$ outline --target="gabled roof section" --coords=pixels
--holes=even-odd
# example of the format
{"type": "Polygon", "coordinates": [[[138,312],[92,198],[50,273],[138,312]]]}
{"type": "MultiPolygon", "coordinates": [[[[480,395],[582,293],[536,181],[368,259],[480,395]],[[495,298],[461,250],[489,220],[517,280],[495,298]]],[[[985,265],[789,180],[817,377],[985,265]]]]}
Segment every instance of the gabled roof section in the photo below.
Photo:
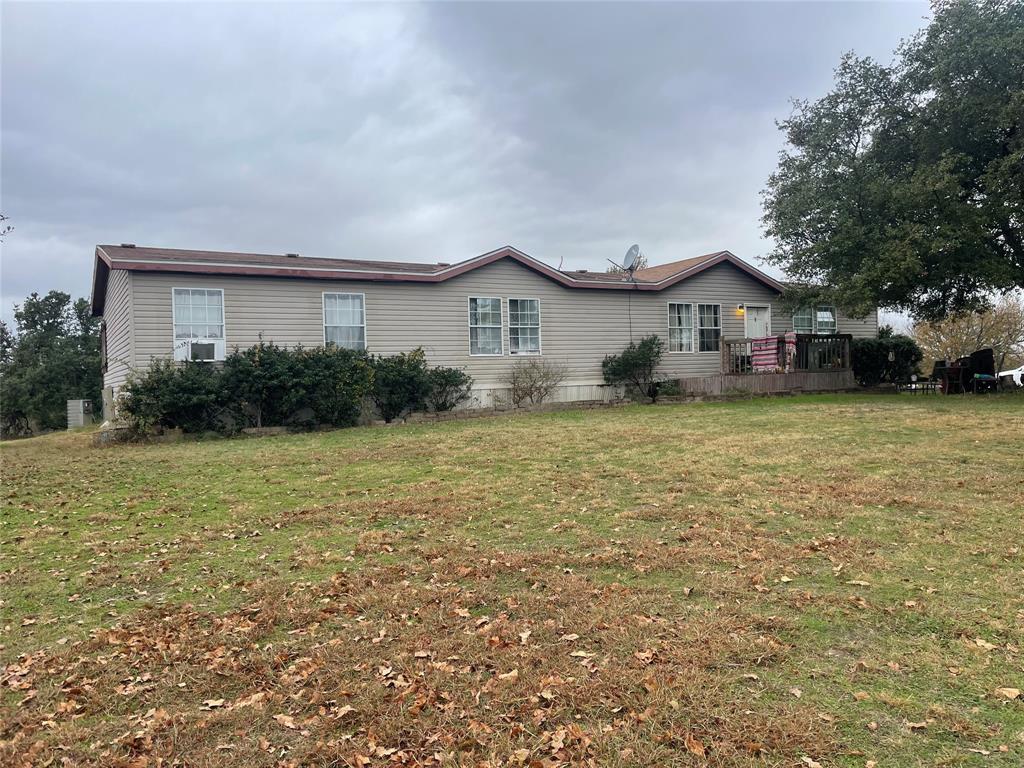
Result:
{"type": "Polygon", "coordinates": [[[625,275],[582,270],[568,271],[558,270],[509,245],[454,264],[301,257],[296,255],[227,252],[146,247],[130,245],[98,245],[95,252],[92,304],[93,315],[102,315],[105,302],[106,286],[110,270],[149,271],[217,275],[315,279],[319,280],[434,283],[442,282],[503,259],[509,259],[567,288],[648,291],[660,291],[717,264],[729,263],[770,288],[781,292],[783,285],[747,264],[728,251],[721,251],[636,271],[631,281],[625,275]]]}
{"type": "Polygon", "coordinates": [[[636,270],[634,277],[638,280],[649,282],[658,282],[672,277],[694,266],[726,253],[726,250],[712,253],[636,270]]]}

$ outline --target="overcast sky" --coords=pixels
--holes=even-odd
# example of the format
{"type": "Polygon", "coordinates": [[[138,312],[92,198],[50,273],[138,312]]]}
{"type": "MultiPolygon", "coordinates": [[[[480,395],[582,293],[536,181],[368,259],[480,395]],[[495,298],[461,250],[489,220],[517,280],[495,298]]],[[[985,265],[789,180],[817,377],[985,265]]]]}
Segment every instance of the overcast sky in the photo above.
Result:
{"type": "Polygon", "coordinates": [[[2,210],[16,227],[1,247],[3,318],[27,293],[57,288],[79,296],[89,293],[94,245],[106,242],[359,258],[455,262],[509,243],[554,266],[599,269],[639,241],[652,265],[725,248],[754,263],[771,245],[761,236],[759,194],[783,144],[773,121],[789,115],[791,98],[816,98],[827,92],[838,57],[848,49],[889,62],[896,44],[926,23],[925,3],[587,4],[54,4],[2,3],[2,210]]]}

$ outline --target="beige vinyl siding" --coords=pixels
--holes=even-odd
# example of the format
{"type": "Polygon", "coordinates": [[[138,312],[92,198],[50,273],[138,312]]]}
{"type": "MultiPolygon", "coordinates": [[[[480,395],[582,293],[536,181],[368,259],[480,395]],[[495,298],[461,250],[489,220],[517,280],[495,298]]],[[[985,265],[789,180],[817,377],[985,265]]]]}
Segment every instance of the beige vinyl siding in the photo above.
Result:
{"type": "Polygon", "coordinates": [[[109,274],[103,317],[106,327],[107,369],[103,381],[104,387],[119,388],[127,379],[134,361],[132,345],[133,310],[135,305],[132,295],[132,282],[133,274],[125,270],[114,270],[109,274]]]}
{"type": "MultiPolygon", "coordinates": [[[[733,266],[722,263],[662,292],[567,289],[511,260],[502,260],[439,284],[334,281],[139,272],[134,274],[135,332],[135,365],[146,366],[152,358],[172,355],[172,289],[176,287],[223,288],[226,348],[246,348],[263,340],[289,346],[318,346],[323,344],[323,292],[364,293],[367,349],[376,353],[394,353],[423,347],[431,364],[463,367],[482,389],[499,385],[518,357],[508,354],[508,298],[539,298],[543,358],[564,363],[569,370],[566,386],[600,384],[603,356],[620,351],[630,340],[630,305],[634,341],[653,333],[667,340],[668,302],[720,303],[723,338],[744,336],[744,321],[735,308],[738,303],[773,304],[774,293],[733,266]],[[468,297],[501,297],[505,355],[486,357],[469,355],[468,297]]],[[[666,377],[720,372],[719,353],[667,353],[661,369],[666,377]]],[[[773,331],[784,330],[775,325],[776,310],[773,305],[773,331]]]]}
{"type": "MultiPolygon", "coordinates": [[[[836,310],[838,333],[850,334],[855,338],[873,338],[877,336],[878,328],[878,311],[873,311],[864,318],[854,318],[845,314],[840,310],[836,310]]],[[[776,333],[782,333],[792,330],[792,313],[780,311],[777,324],[774,311],[772,319],[772,330],[776,333]]]]}

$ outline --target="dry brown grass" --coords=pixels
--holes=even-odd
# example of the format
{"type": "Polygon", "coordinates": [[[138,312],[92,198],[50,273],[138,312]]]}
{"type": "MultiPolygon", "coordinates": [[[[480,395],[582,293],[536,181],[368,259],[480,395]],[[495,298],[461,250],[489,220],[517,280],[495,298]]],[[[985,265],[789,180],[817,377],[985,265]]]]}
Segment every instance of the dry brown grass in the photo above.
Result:
{"type": "Polygon", "coordinates": [[[92,449],[84,436],[58,436],[3,446],[5,500],[0,575],[4,617],[0,759],[12,765],[221,766],[464,765],[468,766],[703,765],[1019,765],[1024,755],[1024,703],[995,690],[1024,686],[1020,483],[1024,475],[1018,447],[989,438],[1024,425],[1020,399],[882,399],[850,397],[574,413],[413,428],[360,430],[264,440],[92,449]]]}

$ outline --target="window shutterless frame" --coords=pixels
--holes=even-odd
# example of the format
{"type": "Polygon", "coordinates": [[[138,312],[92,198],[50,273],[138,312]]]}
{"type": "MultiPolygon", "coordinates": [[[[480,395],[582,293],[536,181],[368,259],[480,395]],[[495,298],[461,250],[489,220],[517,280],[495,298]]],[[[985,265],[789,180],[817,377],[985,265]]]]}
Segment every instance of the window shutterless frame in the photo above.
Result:
{"type": "Polygon", "coordinates": [[[178,358],[178,344],[186,342],[214,342],[216,351],[215,360],[220,361],[226,357],[227,343],[227,324],[225,294],[224,289],[195,286],[176,286],[171,288],[172,340],[172,358],[176,360],[188,358],[178,358]],[[177,292],[190,292],[194,291],[215,292],[220,294],[220,323],[179,323],[177,318],[175,297],[177,292]],[[200,338],[178,339],[177,332],[179,325],[221,325],[221,338],[200,338]]]}
{"type": "Polygon", "coordinates": [[[811,306],[798,308],[793,314],[792,319],[794,332],[808,334],[825,334],[838,332],[838,315],[837,308],[833,305],[815,305],[811,306]],[[821,329],[818,316],[819,311],[827,311],[831,314],[832,320],[829,328],[821,329]]]}
{"type": "Polygon", "coordinates": [[[668,345],[668,350],[669,354],[692,354],[695,350],[695,338],[694,305],[690,302],[668,302],[666,307],[667,311],[668,345]],[[689,327],[682,325],[673,325],[673,307],[688,307],[685,313],[689,318],[690,323],[689,327]],[[689,340],[689,349],[672,350],[672,334],[673,330],[678,330],[681,338],[688,336],[689,340]],[[683,331],[688,331],[688,334],[684,334],[683,331]]]}
{"type": "Polygon", "coordinates": [[[357,325],[347,326],[335,326],[338,327],[362,327],[363,331],[363,342],[362,351],[369,349],[368,341],[367,308],[365,293],[338,291],[326,291],[322,293],[322,323],[323,341],[325,348],[328,344],[327,333],[327,296],[360,296],[362,312],[362,322],[361,326],[357,325]]]}
{"type": "Polygon", "coordinates": [[[815,334],[828,334],[838,332],[838,315],[836,307],[832,305],[816,305],[813,310],[814,324],[815,334]],[[831,315],[830,327],[821,330],[821,321],[819,315],[826,312],[831,315]]]}
{"type": "Polygon", "coordinates": [[[470,296],[467,299],[467,338],[470,356],[477,357],[499,357],[504,355],[504,338],[503,303],[500,297],[470,296]],[[473,330],[481,328],[499,329],[500,352],[473,352],[473,330]],[[473,323],[473,301],[482,302],[480,301],[498,302],[498,312],[499,320],[498,324],[487,324],[473,323]]]}
{"type": "Polygon", "coordinates": [[[720,303],[700,303],[694,305],[696,309],[695,335],[696,339],[696,346],[695,351],[700,354],[720,354],[722,333],[722,315],[720,303]],[[711,350],[701,350],[701,330],[718,330],[718,342],[715,349],[711,350]],[[717,325],[713,326],[703,326],[701,322],[701,307],[712,307],[716,308],[717,325]]]}
{"type": "Polygon", "coordinates": [[[792,326],[795,333],[810,334],[814,333],[814,310],[810,307],[800,307],[792,314],[792,326]]]}
{"type": "Polygon", "coordinates": [[[508,297],[508,319],[509,341],[509,354],[519,356],[537,356],[542,355],[542,326],[541,303],[539,298],[525,297],[508,297]],[[520,324],[513,326],[512,322],[512,302],[527,302],[529,301],[536,302],[537,310],[537,326],[520,324]],[[536,328],[537,332],[537,350],[524,352],[512,350],[511,336],[513,328],[524,328],[529,329],[536,328]]]}

